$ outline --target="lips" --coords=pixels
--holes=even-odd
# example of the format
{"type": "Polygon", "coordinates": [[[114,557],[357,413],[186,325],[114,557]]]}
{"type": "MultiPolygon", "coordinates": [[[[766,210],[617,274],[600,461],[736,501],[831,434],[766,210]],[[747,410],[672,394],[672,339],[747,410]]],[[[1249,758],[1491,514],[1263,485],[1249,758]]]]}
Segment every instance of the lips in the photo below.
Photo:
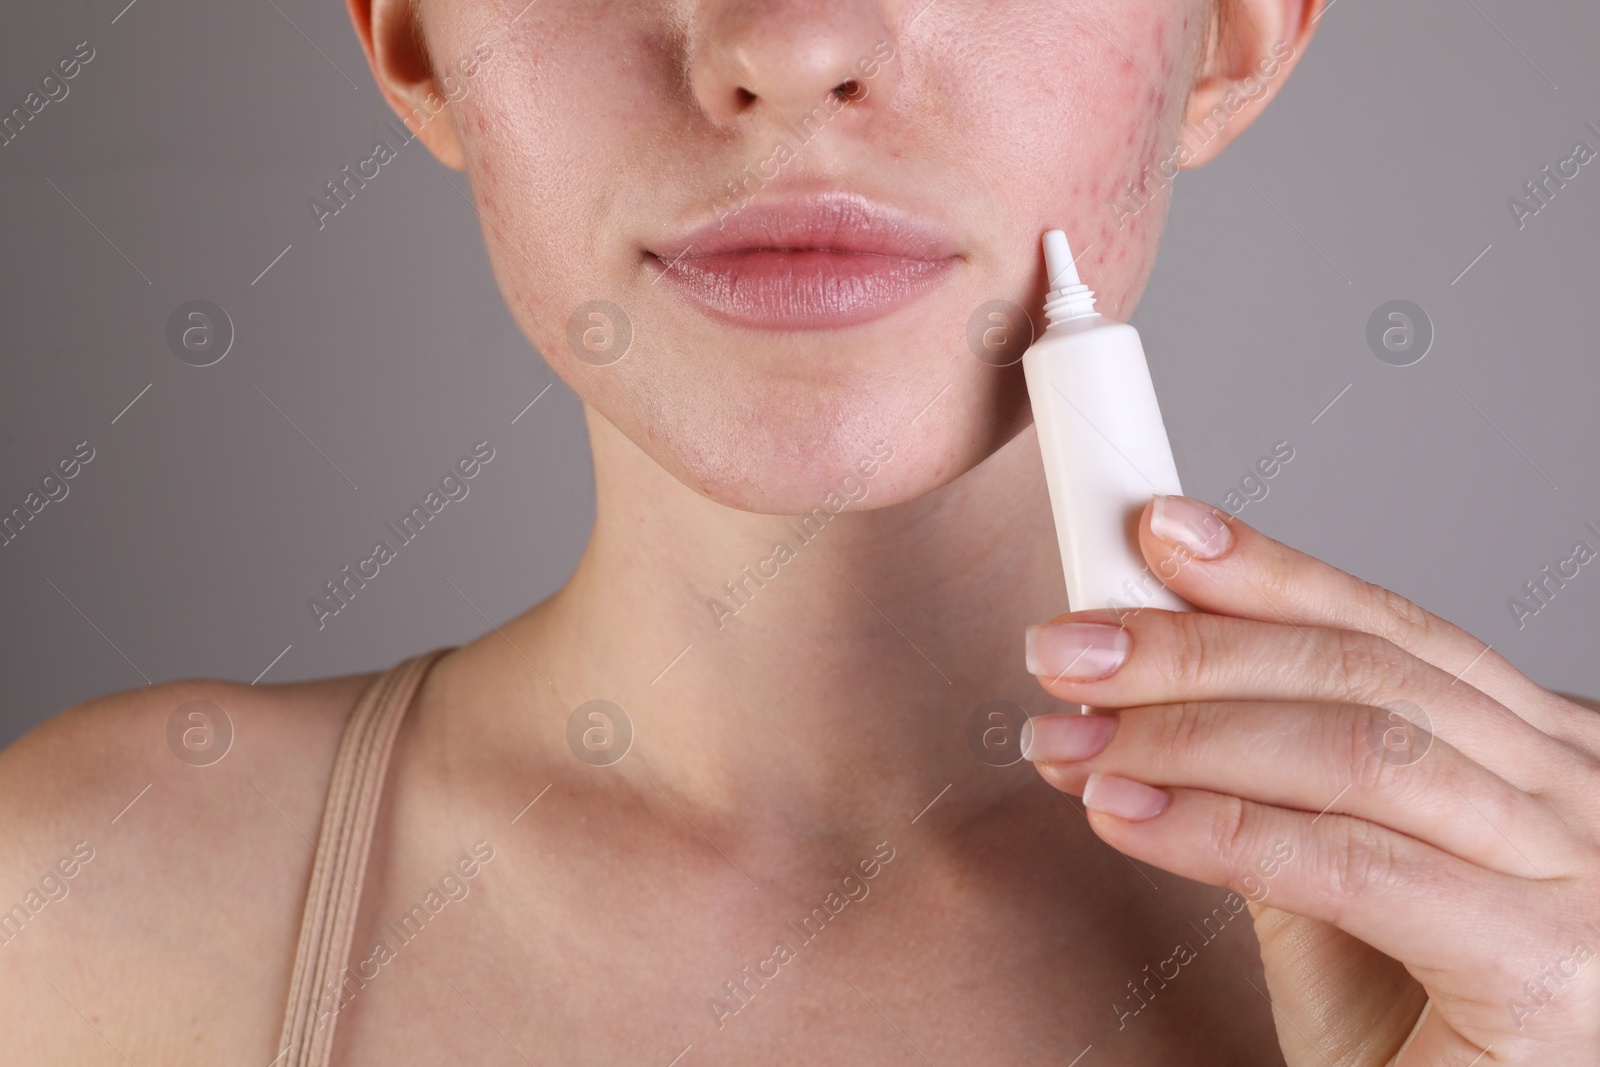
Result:
{"type": "Polygon", "coordinates": [[[661,273],[659,283],[669,285],[713,317],[756,329],[785,330],[838,328],[872,321],[909,305],[941,284],[960,257],[952,241],[932,226],[898,210],[854,194],[830,193],[800,198],[759,200],[685,234],[662,239],[649,251],[661,273]]]}

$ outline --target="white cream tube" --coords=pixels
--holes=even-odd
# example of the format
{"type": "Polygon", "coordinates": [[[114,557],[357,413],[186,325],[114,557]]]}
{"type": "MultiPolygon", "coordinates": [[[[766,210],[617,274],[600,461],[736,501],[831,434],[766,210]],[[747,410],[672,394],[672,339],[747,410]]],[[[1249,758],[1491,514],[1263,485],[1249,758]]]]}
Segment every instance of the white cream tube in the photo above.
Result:
{"type": "Polygon", "coordinates": [[[1052,229],[1043,238],[1051,290],[1044,309],[1050,325],[1022,359],[1037,430],[1072,611],[1106,607],[1126,612],[1147,607],[1193,611],[1192,606],[1167,589],[1144,559],[1137,540],[1138,519],[1152,496],[1182,494],[1180,483],[1138,332],[1132,326],[1108,320],[1094,310],[1094,294],[1080,282],[1064,232],[1052,229]]]}

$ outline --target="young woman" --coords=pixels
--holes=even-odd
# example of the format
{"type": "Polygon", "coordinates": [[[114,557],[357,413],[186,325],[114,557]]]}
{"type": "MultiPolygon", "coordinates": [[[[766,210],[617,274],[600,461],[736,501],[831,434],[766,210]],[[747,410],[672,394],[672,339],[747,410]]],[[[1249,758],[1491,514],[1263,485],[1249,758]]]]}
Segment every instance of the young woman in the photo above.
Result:
{"type": "Polygon", "coordinates": [[[1445,621],[1189,500],[1156,499],[1139,520],[1143,551],[1198,612],[1060,613],[1062,577],[1020,369],[967,342],[987,304],[1041,305],[1040,232],[1061,225],[1111,317],[1130,315],[1153,264],[1172,170],[1205,164],[1260,114],[1309,44],[1320,0],[636,0],[349,0],[355,27],[383,93],[442,163],[469,175],[498,284],[527,337],[585,402],[597,480],[597,525],[577,571],[558,594],[469,644],[380,674],[270,687],[183,681],[92,700],[33,732],[0,757],[0,1027],[7,1062],[79,1064],[995,1064],[1592,1065],[1600,1053],[1599,722],[1445,621]],[[1025,711],[1027,764],[1012,760],[1025,711]]]}

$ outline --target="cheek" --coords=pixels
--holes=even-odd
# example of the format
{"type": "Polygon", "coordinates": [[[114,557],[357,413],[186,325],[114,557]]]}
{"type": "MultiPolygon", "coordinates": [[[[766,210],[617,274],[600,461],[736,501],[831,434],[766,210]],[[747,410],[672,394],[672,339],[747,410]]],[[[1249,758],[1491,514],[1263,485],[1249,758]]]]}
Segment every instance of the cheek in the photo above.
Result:
{"type": "Polygon", "coordinates": [[[989,160],[993,201],[1014,206],[1016,232],[1009,243],[1025,265],[1042,229],[1059,224],[1068,231],[1086,280],[1099,293],[1101,310],[1119,319],[1130,312],[1149,273],[1164,221],[1169,189],[1153,177],[1176,150],[1204,11],[1202,0],[1156,3],[1139,0],[1090,0],[1077,6],[1071,21],[1053,20],[1050,8],[1006,20],[1026,29],[987,38],[986,47],[949,64],[943,89],[976,145],[974,155],[989,160]],[[1145,192],[1135,201],[1128,196],[1143,185],[1145,192]]]}
{"type": "Polygon", "coordinates": [[[1172,163],[1190,83],[1187,75],[1193,60],[1190,20],[1162,9],[1163,5],[1116,3],[1107,12],[1117,17],[1108,25],[1086,31],[1080,46],[1086,51],[1085,68],[1096,73],[1080,82],[1082,97],[1062,144],[1071,175],[1069,217],[1078,223],[1077,242],[1083,272],[1101,294],[1101,309],[1117,319],[1129,315],[1151,270],[1170,201],[1172,163]]]}
{"type": "Polygon", "coordinates": [[[514,37],[497,49],[474,91],[458,109],[458,123],[483,237],[503,295],[531,341],[559,369],[566,354],[567,320],[580,306],[598,299],[618,300],[619,251],[626,243],[617,226],[616,202],[623,191],[642,182],[653,139],[661,136],[664,121],[641,102],[662,101],[658,36],[619,27],[552,0],[545,0],[519,21],[514,37]]]}

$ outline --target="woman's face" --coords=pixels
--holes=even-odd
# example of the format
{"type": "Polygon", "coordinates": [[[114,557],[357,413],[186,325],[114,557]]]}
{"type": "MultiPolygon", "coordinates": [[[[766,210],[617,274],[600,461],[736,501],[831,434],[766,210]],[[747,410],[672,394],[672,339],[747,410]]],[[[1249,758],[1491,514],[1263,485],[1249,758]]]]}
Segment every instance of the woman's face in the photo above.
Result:
{"type": "Polygon", "coordinates": [[[1044,229],[1065,228],[1104,313],[1126,319],[1148,277],[1163,221],[1165,195],[1133,213],[1124,186],[1172,159],[1203,42],[1211,0],[616,0],[420,0],[420,21],[435,73],[454,72],[452,120],[499,285],[527,338],[587,403],[684,484],[726,505],[775,514],[809,510],[877,447],[893,449],[861,507],[880,506],[928,493],[979,463],[1029,423],[1020,364],[1046,289],[1038,242],[1044,229]],[[1028,308],[1034,323],[1008,316],[1004,305],[1028,308]]]}

